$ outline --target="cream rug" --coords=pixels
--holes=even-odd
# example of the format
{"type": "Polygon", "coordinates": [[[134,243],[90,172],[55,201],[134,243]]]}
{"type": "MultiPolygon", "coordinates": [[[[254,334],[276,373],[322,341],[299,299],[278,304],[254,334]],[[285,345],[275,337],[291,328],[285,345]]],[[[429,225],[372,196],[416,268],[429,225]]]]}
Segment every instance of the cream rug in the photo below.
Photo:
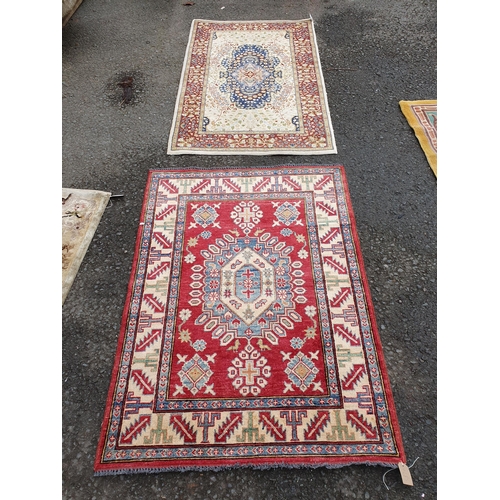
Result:
{"type": "Polygon", "coordinates": [[[97,227],[112,193],[90,190],[68,189],[62,188],[62,301],[63,305],[71,287],[97,227]]]}
{"type": "Polygon", "coordinates": [[[297,21],[260,21],[230,22],[199,20],[193,20],[168,146],[168,154],[211,154],[224,155],[233,154],[256,155],[291,154],[296,155],[327,154],[337,153],[312,20],[308,19],[297,21]]]}

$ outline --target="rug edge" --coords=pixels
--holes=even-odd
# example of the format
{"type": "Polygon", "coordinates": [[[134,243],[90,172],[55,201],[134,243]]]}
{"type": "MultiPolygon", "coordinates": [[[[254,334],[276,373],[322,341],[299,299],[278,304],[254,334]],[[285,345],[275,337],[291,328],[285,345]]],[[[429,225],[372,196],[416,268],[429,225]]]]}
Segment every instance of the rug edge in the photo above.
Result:
{"type": "Polygon", "coordinates": [[[359,268],[365,294],[366,302],[372,330],[373,339],[376,346],[375,354],[376,354],[382,378],[385,391],[386,399],[391,417],[392,427],[397,447],[399,452],[400,462],[406,463],[406,455],[403,443],[403,439],[391,384],[383,349],[383,345],[376,319],[376,314],[365,264],[354,211],[346,174],[345,169],[341,169],[341,174],[345,188],[345,198],[347,203],[351,225],[351,231],[353,236],[359,268]]]}
{"type": "Polygon", "coordinates": [[[192,39],[193,32],[195,24],[198,20],[194,18],[191,23],[190,31],[189,32],[185,51],[184,55],[182,68],[179,81],[172,119],[167,146],[167,155],[170,154],[173,138],[175,134],[175,126],[177,119],[178,114],[178,110],[181,99],[183,86],[181,85],[184,80],[192,39]]]}
{"type": "Polygon", "coordinates": [[[285,156],[303,156],[331,154],[338,154],[338,151],[333,149],[325,150],[301,151],[294,150],[295,152],[287,150],[279,150],[273,149],[270,151],[264,151],[260,152],[256,151],[249,151],[239,150],[235,151],[221,150],[204,150],[200,151],[196,150],[173,150],[167,149],[167,155],[183,155],[226,156],[276,156],[280,155],[285,156]]]}
{"type": "Polygon", "coordinates": [[[409,124],[418,140],[420,145],[433,172],[437,179],[437,154],[428,143],[427,137],[417,118],[414,114],[411,108],[412,105],[437,105],[437,99],[432,100],[421,100],[407,101],[403,100],[399,101],[399,105],[402,112],[405,117],[408,124],[409,124]]]}
{"type": "Polygon", "coordinates": [[[132,268],[130,272],[121,317],[120,327],[118,335],[116,348],[113,357],[112,368],[108,378],[108,389],[103,410],[101,424],[94,462],[94,470],[100,463],[100,457],[104,451],[107,430],[111,416],[111,410],[118,379],[117,375],[119,370],[122,350],[125,343],[127,319],[133,293],[133,288],[135,280],[135,276],[139,263],[141,236],[144,229],[144,217],[147,207],[147,199],[150,188],[150,180],[152,175],[152,171],[148,171],[143,197],[140,216],[137,225],[136,238],[132,263],[132,268]]]}
{"type": "Polygon", "coordinates": [[[290,23],[297,22],[312,21],[311,17],[307,18],[295,19],[266,19],[258,20],[260,19],[242,20],[222,20],[206,19],[196,18],[191,21],[196,22],[203,22],[221,24],[246,23],[290,23]]]}
{"type": "Polygon", "coordinates": [[[99,477],[120,475],[147,474],[171,472],[180,472],[205,471],[216,472],[240,469],[255,470],[289,469],[289,470],[326,468],[327,469],[338,469],[355,465],[360,465],[386,467],[393,469],[397,469],[402,460],[398,458],[397,459],[386,461],[378,459],[376,460],[344,461],[340,461],[336,463],[324,462],[302,463],[283,462],[263,463],[259,464],[243,461],[240,463],[235,463],[213,466],[196,465],[176,466],[152,466],[120,468],[113,467],[105,468],[94,468],[93,477],[99,477]]]}
{"type": "Polygon", "coordinates": [[[310,20],[312,31],[312,38],[314,42],[314,49],[315,49],[318,67],[323,93],[324,102],[327,113],[327,118],[332,144],[332,149],[336,155],[337,153],[337,148],[332,120],[326,87],[321,61],[317,39],[315,27],[315,23],[311,15],[310,20]]]}

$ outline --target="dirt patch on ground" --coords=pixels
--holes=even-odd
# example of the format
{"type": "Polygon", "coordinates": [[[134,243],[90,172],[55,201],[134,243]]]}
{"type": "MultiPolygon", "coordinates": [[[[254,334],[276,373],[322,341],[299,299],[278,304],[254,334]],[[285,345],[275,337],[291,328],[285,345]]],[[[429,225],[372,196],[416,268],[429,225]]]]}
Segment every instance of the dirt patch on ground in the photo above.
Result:
{"type": "Polygon", "coordinates": [[[145,79],[142,72],[135,70],[123,71],[116,74],[107,81],[105,87],[105,91],[108,102],[115,106],[124,107],[136,105],[143,101],[145,90],[145,79]]]}

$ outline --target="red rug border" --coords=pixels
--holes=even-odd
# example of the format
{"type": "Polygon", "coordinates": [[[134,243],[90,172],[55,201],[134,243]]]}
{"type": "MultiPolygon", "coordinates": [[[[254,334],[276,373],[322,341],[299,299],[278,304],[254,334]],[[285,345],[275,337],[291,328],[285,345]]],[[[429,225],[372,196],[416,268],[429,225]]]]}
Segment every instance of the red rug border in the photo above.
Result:
{"type": "Polygon", "coordinates": [[[372,328],[373,338],[377,348],[376,353],[383,381],[393,429],[396,443],[400,452],[400,458],[394,461],[396,464],[400,462],[406,463],[406,457],[403,445],[401,432],[395,406],[392,389],[389,379],[386,362],[383,353],[383,347],[377,325],[375,311],[365,268],[363,255],[359,238],[356,221],[351,199],[350,192],[344,167],[339,165],[332,166],[340,169],[345,189],[345,196],[352,228],[353,239],[356,247],[356,253],[361,277],[363,284],[372,328]]]}
{"type": "Polygon", "coordinates": [[[148,171],[137,232],[132,266],[123,309],[119,336],[109,386],[94,464],[94,475],[134,473],[232,469],[242,467],[250,467],[256,469],[279,468],[299,468],[316,467],[337,468],[354,464],[390,466],[391,464],[406,463],[406,456],[403,445],[402,436],[383,352],[383,348],[376,321],[375,312],[364,263],[345,167],[339,164],[315,165],[296,165],[256,166],[245,167],[223,166],[216,169],[195,167],[180,169],[152,169],[148,171]],[[376,353],[382,377],[395,440],[399,453],[399,457],[356,456],[337,457],[335,463],[327,462],[320,458],[309,457],[310,462],[306,465],[303,457],[288,457],[284,464],[270,458],[245,458],[228,464],[226,459],[215,459],[208,464],[206,458],[200,459],[203,463],[196,466],[196,459],[174,459],[177,465],[169,466],[166,460],[153,460],[145,464],[121,463],[118,468],[116,463],[103,465],[99,460],[103,452],[109,422],[124,341],[126,336],[126,326],[136,273],[139,261],[141,239],[152,177],[157,173],[183,173],[187,171],[195,173],[206,173],[211,170],[241,171],[259,169],[281,170],[292,168],[298,169],[319,168],[339,168],[343,181],[345,198],[348,210],[360,273],[366,297],[366,302],[372,328],[373,338],[376,345],[376,353]]]}

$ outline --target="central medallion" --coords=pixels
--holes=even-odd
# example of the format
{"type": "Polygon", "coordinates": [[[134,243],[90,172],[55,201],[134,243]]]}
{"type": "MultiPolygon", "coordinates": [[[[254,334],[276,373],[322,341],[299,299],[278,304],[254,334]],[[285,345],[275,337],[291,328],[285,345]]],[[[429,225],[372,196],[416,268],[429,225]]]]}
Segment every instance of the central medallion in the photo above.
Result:
{"type": "Polygon", "coordinates": [[[292,279],[302,263],[293,263],[288,255],[293,249],[268,233],[264,233],[258,237],[235,238],[227,234],[222,238],[216,240],[216,245],[209,245],[208,249],[201,252],[205,264],[199,268],[205,270],[199,275],[202,280],[203,312],[194,322],[198,325],[203,325],[204,330],[211,333],[212,338],[219,339],[221,345],[227,345],[236,338],[264,338],[276,346],[280,337],[286,337],[286,331],[294,328],[293,323],[303,321],[295,307],[292,279]]]}
{"type": "Polygon", "coordinates": [[[225,83],[220,86],[220,92],[229,93],[231,102],[235,103],[238,108],[249,109],[256,109],[264,107],[266,103],[271,101],[271,93],[280,91],[282,86],[276,83],[276,78],[282,78],[282,72],[274,70],[280,62],[279,57],[270,57],[267,50],[260,45],[246,44],[238,47],[233,53],[231,58],[222,59],[221,63],[227,70],[220,72],[220,77],[226,79],[225,83]]]}
{"type": "Polygon", "coordinates": [[[251,249],[247,248],[241,254],[236,255],[221,268],[222,284],[221,302],[240,319],[247,325],[250,325],[271,306],[276,299],[274,267],[268,261],[251,249]]]}

